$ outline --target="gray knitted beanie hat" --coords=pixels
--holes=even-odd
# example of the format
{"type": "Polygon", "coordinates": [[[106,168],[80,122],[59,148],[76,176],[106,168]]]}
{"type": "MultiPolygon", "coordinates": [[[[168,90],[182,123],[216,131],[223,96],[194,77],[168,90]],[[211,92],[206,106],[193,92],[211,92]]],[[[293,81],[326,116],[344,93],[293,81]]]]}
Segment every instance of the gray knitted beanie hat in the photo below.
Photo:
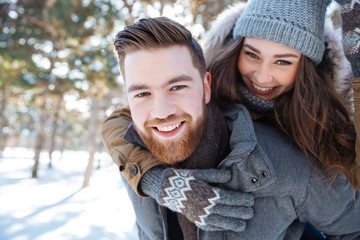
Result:
{"type": "Polygon", "coordinates": [[[325,48],[323,39],[326,9],[331,0],[251,0],[244,11],[241,16],[237,21],[233,31],[233,38],[246,37],[251,37],[264,39],[279,43],[290,47],[299,51],[312,60],[316,64],[321,62],[325,48]]]}

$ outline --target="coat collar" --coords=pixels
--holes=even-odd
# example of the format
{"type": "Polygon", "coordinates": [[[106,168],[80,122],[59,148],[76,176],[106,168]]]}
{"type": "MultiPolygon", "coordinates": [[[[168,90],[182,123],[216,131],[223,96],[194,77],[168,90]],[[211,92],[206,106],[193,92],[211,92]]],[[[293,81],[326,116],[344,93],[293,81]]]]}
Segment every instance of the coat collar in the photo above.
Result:
{"type": "Polygon", "coordinates": [[[228,187],[235,190],[240,190],[246,192],[252,192],[268,186],[276,181],[277,179],[274,168],[270,160],[259,144],[254,130],[253,121],[248,111],[243,105],[225,103],[220,106],[224,114],[228,120],[228,124],[231,131],[230,144],[231,152],[219,165],[220,168],[231,168],[233,175],[230,181],[225,185],[228,187]]]}

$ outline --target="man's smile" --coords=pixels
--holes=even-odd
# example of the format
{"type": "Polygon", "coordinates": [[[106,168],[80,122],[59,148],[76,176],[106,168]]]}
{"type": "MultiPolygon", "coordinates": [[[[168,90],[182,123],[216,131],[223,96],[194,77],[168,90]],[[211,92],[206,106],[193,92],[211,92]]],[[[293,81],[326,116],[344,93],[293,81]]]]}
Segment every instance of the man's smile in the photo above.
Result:
{"type": "Polygon", "coordinates": [[[181,121],[183,122],[172,123],[170,124],[166,124],[159,126],[153,127],[153,129],[156,134],[157,135],[161,137],[168,138],[174,137],[178,135],[184,127],[185,125],[185,121],[181,121]]]}
{"type": "Polygon", "coordinates": [[[177,128],[181,125],[181,122],[178,123],[166,126],[160,126],[156,127],[158,131],[165,132],[169,132],[177,128]]]}

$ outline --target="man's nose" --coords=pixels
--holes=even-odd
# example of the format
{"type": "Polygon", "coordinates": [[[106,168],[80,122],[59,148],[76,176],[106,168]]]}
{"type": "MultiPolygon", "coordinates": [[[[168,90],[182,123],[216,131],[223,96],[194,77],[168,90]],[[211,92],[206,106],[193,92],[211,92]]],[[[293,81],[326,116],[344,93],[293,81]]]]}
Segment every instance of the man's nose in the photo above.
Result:
{"type": "Polygon", "coordinates": [[[171,115],[175,114],[176,112],[176,108],[171,98],[164,94],[159,94],[159,95],[153,98],[151,113],[152,118],[164,119],[171,115]]]}
{"type": "Polygon", "coordinates": [[[272,71],[271,71],[270,67],[266,64],[261,64],[255,72],[255,77],[257,81],[257,83],[268,83],[272,81],[273,79],[272,71]]]}

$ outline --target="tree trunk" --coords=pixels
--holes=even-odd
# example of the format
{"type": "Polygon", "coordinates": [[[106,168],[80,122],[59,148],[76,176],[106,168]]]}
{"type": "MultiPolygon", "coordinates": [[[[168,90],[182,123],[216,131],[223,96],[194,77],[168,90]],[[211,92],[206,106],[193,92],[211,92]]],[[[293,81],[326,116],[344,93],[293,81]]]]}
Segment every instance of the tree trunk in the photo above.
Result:
{"type": "Polygon", "coordinates": [[[62,139],[60,147],[60,160],[64,159],[63,158],[63,154],[66,146],[67,138],[67,130],[68,129],[64,128],[61,134],[61,139],[62,139]]]}
{"type": "Polygon", "coordinates": [[[52,124],[53,126],[50,138],[49,151],[48,150],[49,158],[49,162],[48,167],[51,168],[52,168],[52,154],[54,150],[55,146],[55,139],[58,127],[58,122],[59,112],[62,104],[63,98],[62,96],[59,96],[58,100],[56,104],[56,110],[52,124]]]}
{"type": "Polygon", "coordinates": [[[7,119],[4,114],[7,103],[6,92],[4,89],[2,92],[2,96],[0,106],[0,159],[2,156],[3,151],[6,146],[7,136],[4,134],[3,129],[7,124],[8,123],[7,119]]]}
{"type": "Polygon", "coordinates": [[[94,160],[94,157],[96,149],[96,141],[97,123],[98,107],[98,103],[96,99],[92,97],[91,100],[91,107],[89,123],[89,149],[88,147],[89,154],[89,160],[88,165],[86,171],[83,187],[88,187],[90,184],[90,179],[92,172],[94,160]]]}
{"type": "Polygon", "coordinates": [[[35,154],[34,158],[35,162],[32,173],[32,178],[37,178],[37,174],[39,163],[41,150],[43,149],[43,146],[45,138],[45,134],[46,116],[46,101],[45,98],[42,105],[40,108],[41,113],[40,114],[40,121],[38,127],[38,134],[36,138],[35,145],[35,154]]]}

